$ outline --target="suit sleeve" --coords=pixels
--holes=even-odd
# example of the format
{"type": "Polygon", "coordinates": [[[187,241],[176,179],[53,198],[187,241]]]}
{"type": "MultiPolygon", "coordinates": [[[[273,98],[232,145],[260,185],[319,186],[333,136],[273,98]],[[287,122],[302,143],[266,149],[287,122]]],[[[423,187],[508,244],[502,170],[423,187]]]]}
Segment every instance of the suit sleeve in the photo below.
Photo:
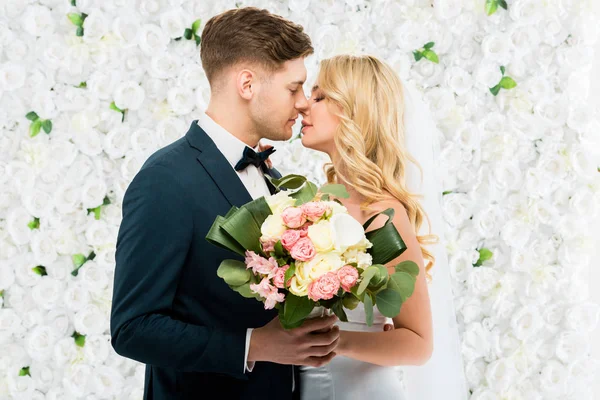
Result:
{"type": "Polygon", "coordinates": [[[140,171],[127,189],[123,202],[123,217],[117,240],[113,298],[111,313],[111,343],[116,352],[125,357],[147,364],[186,371],[207,372],[226,374],[241,379],[247,379],[242,367],[245,354],[246,329],[236,330],[223,330],[208,326],[194,325],[173,318],[172,304],[176,294],[180,277],[193,237],[193,219],[188,195],[165,166],[151,166],[140,171]]]}

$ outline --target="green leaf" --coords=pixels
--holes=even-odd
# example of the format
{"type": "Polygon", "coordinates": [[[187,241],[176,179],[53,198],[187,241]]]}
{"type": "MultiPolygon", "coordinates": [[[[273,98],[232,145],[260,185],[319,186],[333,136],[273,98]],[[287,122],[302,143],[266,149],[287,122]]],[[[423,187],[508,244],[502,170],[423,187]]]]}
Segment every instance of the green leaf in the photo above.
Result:
{"type": "Polygon", "coordinates": [[[37,266],[33,268],[32,267],[33,272],[41,276],[45,276],[48,275],[45,267],[40,265],[41,266],[37,266]]]}
{"type": "Polygon", "coordinates": [[[251,212],[247,208],[243,207],[232,215],[222,224],[221,228],[225,231],[245,249],[259,253],[263,252],[259,239],[261,235],[260,225],[258,225],[251,212]]]}
{"type": "Polygon", "coordinates": [[[415,262],[408,260],[401,262],[395,266],[395,272],[405,272],[416,278],[418,275],[420,271],[418,266],[415,262]]]}
{"type": "Polygon", "coordinates": [[[244,256],[246,249],[240,244],[230,235],[222,228],[222,224],[225,224],[226,218],[221,216],[217,216],[206,237],[207,241],[212,244],[238,254],[244,256]]]}
{"type": "Polygon", "coordinates": [[[435,43],[433,42],[429,42],[427,43],[423,46],[425,50],[429,50],[434,47],[435,43]]]}
{"type": "Polygon", "coordinates": [[[72,338],[74,338],[75,344],[79,347],[84,347],[85,345],[86,335],[79,334],[76,330],[72,335],[72,338]]]}
{"type": "Polygon", "coordinates": [[[503,76],[505,73],[505,68],[504,66],[500,66],[500,69],[503,76]]]}
{"type": "Polygon", "coordinates": [[[350,292],[345,294],[344,294],[342,298],[342,302],[344,307],[350,310],[354,310],[358,305],[360,303],[360,299],[352,293],[350,292]]]}
{"type": "Polygon", "coordinates": [[[394,290],[390,289],[385,289],[376,295],[376,302],[378,310],[385,316],[389,318],[394,318],[399,314],[401,307],[403,301],[400,293],[394,290]]]}
{"type": "Polygon", "coordinates": [[[199,19],[195,21],[194,22],[191,29],[193,34],[196,34],[200,26],[202,20],[200,19],[199,19]]]}
{"type": "Polygon", "coordinates": [[[395,291],[399,293],[401,297],[403,302],[407,300],[413,293],[416,281],[415,277],[406,272],[396,272],[390,276],[387,288],[395,291]]]}
{"type": "MultiPolygon", "coordinates": [[[[290,174],[278,179],[270,179],[271,183],[278,189],[283,188],[293,190],[301,188],[307,181],[306,177],[299,175],[294,174],[290,174]]],[[[269,178],[268,175],[265,176],[269,178]]]]}
{"type": "Polygon", "coordinates": [[[406,249],[406,245],[392,222],[395,212],[393,208],[389,208],[375,215],[363,224],[365,231],[375,219],[381,214],[387,215],[388,219],[382,227],[372,231],[366,232],[366,238],[374,245],[368,251],[371,255],[373,259],[373,264],[386,264],[401,255],[406,249]]]}
{"type": "Polygon", "coordinates": [[[106,197],[103,200],[103,204],[102,204],[103,206],[110,205],[111,203],[110,198],[108,196],[104,196],[106,197]]]}
{"type": "Polygon", "coordinates": [[[494,87],[489,89],[491,93],[495,96],[497,96],[499,92],[501,87],[500,88],[500,84],[499,84],[495,86],[494,87]]]}
{"type": "Polygon", "coordinates": [[[75,26],[80,27],[83,25],[83,19],[81,14],[75,13],[71,13],[67,14],[68,19],[75,25],[75,26]]]}
{"type": "Polygon", "coordinates": [[[0,290],[0,298],[3,298],[4,296],[4,290],[0,290]]]}
{"type": "Polygon", "coordinates": [[[313,200],[318,191],[318,187],[314,183],[310,182],[306,182],[306,183],[301,189],[290,195],[292,198],[296,199],[295,206],[300,206],[304,204],[313,200]]]}
{"type": "Polygon", "coordinates": [[[82,266],[87,260],[87,258],[82,254],[74,254],[76,255],[72,255],[72,260],[76,268],[78,268],[82,266]]]}
{"type": "Polygon", "coordinates": [[[370,282],[369,287],[370,291],[374,291],[378,289],[387,282],[389,275],[387,268],[383,265],[379,264],[374,264],[369,268],[377,268],[377,272],[370,282]]]}
{"type": "Polygon", "coordinates": [[[361,280],[357,290],[357,294],[360,295],[366,290],[370,283],[373,278],[379,273],[379,269],[375,266],[371,266],[364,270],[364,271],[361,275],[361,280]]]}
{"type": "Polygon", "coordinates": [[[283,313],[285,322],[288,326],[303,322],[313,309],[316,304],[306,296],[299,297],[292,294],[293,293],[288,293],[285,300],[283,309],[283,313]]]}
{"type": "Polygon", "coordinates": [[[42,121],[39,118],[30,125],[30,137],[34,137],[38,135],[40,131],[42,125],[42,121]]]}
{"type": "Polygon", "coordinates": [[[424,57],[430,61],[437,64],[439,63],[439,59],[436,53],[432,50],[425,50],[423,53],[424,57]]]}
{"type": "MultiPolygon", "coordinates": [[[[272,212],[269,206],[264,197],[261,197],[248,203],[243,206],[243,208],[247,209],[252,215],[258,226],[262,226],[267,217],[272,214],[272,212]]],[[[229,216],[228,219],[234,213],[229,216]]]]}
{"type": "Polygon", "coordinates": [[[116,105],[114,101],[112,102],[111,103],[109,107],[110,109],[118,112],[123,113],[123,110],[122,110],[116,106],[116,105]]]}
{"type": "Polygon", "coordinates": [[[486,0],[485,9],[486,12],[488,16],[490,16],[496,12],[498,7],[498,0],[486,0]]]}
{"type": "Polygon", "coordinates": [[[286,257],[285,249],[284,248],[280,240],[274,246],[274,250],[276,258],[281,258],[286,257]]]}
{"type": "Polygon", "coordinates": [[[480,266],[486,261],[492,258],[493,256],[493,252],[486,248],[482,248],[478,250],[479,254],[479,258],[477,262],[473,265],[479,267],[480,266]]]}
{"type": "Polygon", "coordinates": [[[81,27],[77,27],[76,31],[76,35],[77,37],[81,37],[84,36],[84,31],[83,27],[79,26],[81,27]]]}
{"type": "Polygon", "coordinates": [[[294,275],[296,270],[296,266],[294,262],[293,261],[290,265],[290,267],[286,271],[284,277],[284,284],[287,288],[287,283],[294,275]]]}
{"type": "Polygon", "coordinates": [[[349,198],[350,196],[346,189],[345,185],[341,184],[327,184],[322,186],[319,190],[319,192],[326,194],[330,194],[336,197],[341,198],[349,198]]]}
{"type": "Polygon", "coordinates": [[[32,111],[26,114],[26,118],[31,121],[34,121],[40,118],[39,117],[34,111],[32,111]]]}
{"type": "Polygon", "coordinates": [[[35,229],[39,229],[40,225],[40,219],[36,217],[34,217],[34,220],[28,223],[28,227],[32,230],[35,229]]]}
{"type": "Polygon", "coordinates": [[[76,0],[71,0],[71,6],[75,7],[76,5],[76,0]]]}
{"type": "Polygon", "coordinates": [[[31,376],[30,372],[30,368],[28,365],[27,367],[23,367],[19,372],[19,376],[31,376]]]}
{"type": "Polygon", "coordinates": [[[453,193],[453,191],[449,190],[450,191],[446,191],[442,192],[442,194],[443,196],[449,194],[453,193]]]}
{"type": "Polygon", "coordinates": [[[184,32],[184,35],[185,39],[190,40],[192,39],[192,35],[193,33],[191,29],[187,28],[186,28],[184,32]]]}
{"type": "Polygon", "coordinates": [[[373,322],[374,315],[373,314],[373,301],[370,294],[366,292],[366,294],[363,301],[366,319],[366,322],[369,327],[372,326],[373,322]]]}
{"type": "Polygon", "coordinates": [[[419,51],[413,51],[413,56],[414,54],[415,61],[418,61],[422,59],[423,57],[423,53],[419,51]]]}
{"type": "Polygon", "coordinates": [[[80,85],[76,87],[81,88],[87,88],[87,84],[84,80],[84,82],[82,82],[79,84],[80,85]]]}
{"type": "Polygon", "coordinates": [[[48,134],[52,131],[52,124],[51,120],[44,120],[42,123],[42,127],[44,131],[48,134]]]}
{"type": "Polygon", "coordinates": [[[505,0],[500,0],[498,1],[500,6],[501,7],[506,10],[508,9],[508,6],[505,0]]]}
{"type": "Polygon", "coordinates": [[[93,213],[94,213],[95,217],[96,220],[100,220],[101,214],[101,206],[97,206],[99,207],[87,209],[88,214],[93,213]]]}
{"type": "Polygon", "coordinates": [[[517,86],[517,83],[510,77],[505,77],[507,76],[503,77],[499,84],[502,88],[507,89],[511,89],[517,86]]]}
{"type": "Polygon", "coordinates": [[[341,322],[348,322],[348,319],[346,314],[343,308],[343,304],[341,299],[337,298],[339,299],[337,301],[333,303],[331,309],[341,322]]]}
{"type": "Polygon", "coordinates": [[[256,293],[252,292],[250,288],[250,284],[254,282],[248,282],[244,284],[236,287],[234,286],[230,286],[230,288],[246,298],[254,298],[258,300],[261,300],[260,296],[256,293]]]}
{"type": "Polygon", "coordinates": [[[233,286],[240,286],[251,280],[252,274],[251,270],[247,269],[245,263],[241,261],[231,259],[227,259],[222,261],[217,271],[217,275],[225,281],[228,285],[233,286]]]}
{"type": "Polygon", "coordinates": [[[201,36],[195,36],[195,40],[196,46],[200,45],[201,41],[201,36]]]}

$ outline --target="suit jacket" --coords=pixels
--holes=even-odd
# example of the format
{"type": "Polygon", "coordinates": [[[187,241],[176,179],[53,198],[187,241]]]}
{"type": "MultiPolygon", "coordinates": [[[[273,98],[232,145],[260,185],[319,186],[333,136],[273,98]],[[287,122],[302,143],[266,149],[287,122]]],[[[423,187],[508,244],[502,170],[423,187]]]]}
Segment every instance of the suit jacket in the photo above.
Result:
{"type": "MultiPolygon", "coordinates": [[[[243,297],[229,288],[216,273],[221,261],[226,258],[243,259],[235,254],[208,243],[205,237],[217,215],[225,215],[232,205],[241,206],[252,199],[235,172],[205,132],[193,121],[186,135],[168,146],[159,150],[148,159],[128,187],[123,200],[123,219],[118,233],[113,298],[110,324],[113,347],[118,354],[146,364],[144,399],[197,399],[210,398],[208,392],[216,392],[223,399],[291,399],[293,367],[259,361],[252,372],[244,373],[245,340],[247,328],[261,327],[277,316],[274,310],[265,310],[261,302],[243,297]]],[[[281,177],[276,171],[270,170],[275,177],[281,177]]]]}

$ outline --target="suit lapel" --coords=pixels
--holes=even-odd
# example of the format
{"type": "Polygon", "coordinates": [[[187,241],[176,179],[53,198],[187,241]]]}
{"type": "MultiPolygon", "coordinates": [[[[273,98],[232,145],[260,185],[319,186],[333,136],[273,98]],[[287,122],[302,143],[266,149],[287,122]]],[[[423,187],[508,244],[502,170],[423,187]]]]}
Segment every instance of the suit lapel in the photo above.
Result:
{"type": "Polygon", "coordinates": [[[190,145],[201,152],[196,158],[210,176],[224,196],[232,206],[240,207],[248,202],[252,201],[252,198],[234,170],[210,138],[197,123],[194,119],[185,137],[190,145]]]}

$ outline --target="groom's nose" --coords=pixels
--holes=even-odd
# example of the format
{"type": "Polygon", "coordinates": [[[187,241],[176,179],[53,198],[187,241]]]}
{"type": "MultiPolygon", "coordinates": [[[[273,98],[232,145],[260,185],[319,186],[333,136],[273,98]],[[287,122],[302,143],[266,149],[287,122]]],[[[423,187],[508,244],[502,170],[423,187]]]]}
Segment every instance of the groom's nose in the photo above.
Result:
{"type": "Polygon", "coordinates": [[[303,95],[299,96],[298,95],[298,99],[296,102],[295,107],[299,112],[303,114],[308,111],[309,107],[308,99],[303,95]]]}

